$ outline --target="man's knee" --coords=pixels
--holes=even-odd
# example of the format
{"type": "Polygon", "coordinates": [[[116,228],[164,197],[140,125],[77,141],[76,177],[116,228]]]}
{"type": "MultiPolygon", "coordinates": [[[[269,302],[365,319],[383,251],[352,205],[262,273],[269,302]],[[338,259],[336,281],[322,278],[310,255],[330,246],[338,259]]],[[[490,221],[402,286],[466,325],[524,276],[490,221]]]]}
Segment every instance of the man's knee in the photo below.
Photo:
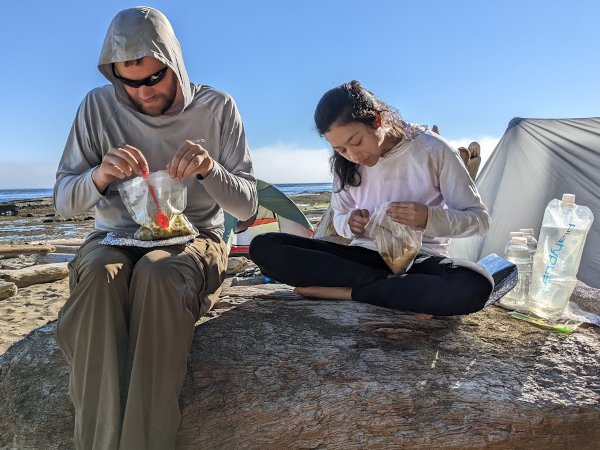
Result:
{"type": "Polygon", "coordinates": [[[107,289],[112,291],[116,289],[127,289],[132,272],[133,266],[128,258],[123,257],[122,253],[110,247],[102,246],[94,248],[78,257],[71,268],[75,281],[75,285],[82,284],[87,288],[91,286],[95,289],[107,289]]]}
{"type": "Polygon", "coordinates": [[[152,255],[146,254],[136,263],[134,270],[135,277],[151,284],[158,283],[166,283],[177,282],[182,278],[181,268],[174,257],[166,256],[160,257],[158,258],[152,255]]]}
{"type": "Polygon", "coordinates": [[[198,265],[188,258],[175,255],[169,256],[158,251],[151,255],[146,255],[139,260],[135,266],[131,280],[130,295],[132,314],[136,316],[159,316],[164,318],[163,324],[169,323],[173,324],[181,311],[194,317],[193,323],[199,314],[200,306],[200,294],[204,291],[205,281],[205,275],[198,265]]]}
{"type": "Polygon", "coordinates": [[[138,261],[134,268],[131,280],[131,292],[142,291],[148,293],[142,301],[146,302],[155,298],[167,298],[177,302],[184,298],[186,303],[192,301],[204,289],[205,281],[205,272],[201,266],[191,258],[186,256],[162,254],[159,252],[152,254],[147,254],[138,261]]]}

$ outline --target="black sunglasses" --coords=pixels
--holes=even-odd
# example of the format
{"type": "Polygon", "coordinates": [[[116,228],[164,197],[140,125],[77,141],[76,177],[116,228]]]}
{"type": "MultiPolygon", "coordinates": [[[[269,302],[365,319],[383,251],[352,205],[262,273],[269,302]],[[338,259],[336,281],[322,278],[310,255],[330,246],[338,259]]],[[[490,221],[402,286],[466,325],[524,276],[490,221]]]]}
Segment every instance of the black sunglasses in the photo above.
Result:
{"type": "Polygon", "coordinates": [[[166,66],[157,72],[141,80],[133,80],[122,77],[116,73],[115,66],[113,62],[112,66],[112,70],[114,77],[124,84],[130,87],[134,88],[138,88],[143,85],[148,86],[152,86],[160,82],[165,76],[167,72],[168,66],[166,66]]]}

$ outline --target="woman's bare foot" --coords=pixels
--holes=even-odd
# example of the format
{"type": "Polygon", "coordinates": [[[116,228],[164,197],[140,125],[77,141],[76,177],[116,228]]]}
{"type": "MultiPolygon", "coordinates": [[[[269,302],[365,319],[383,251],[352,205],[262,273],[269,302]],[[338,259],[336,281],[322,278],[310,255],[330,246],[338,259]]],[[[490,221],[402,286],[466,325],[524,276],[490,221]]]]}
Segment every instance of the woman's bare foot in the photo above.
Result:
{"type": "Polygon", "coordinates": [[[433,318],[434,316],[430,314],[418,313],[412,313],[419,318],[423,320],[427,320],[433,318]]]}
{"type": "MultiPolygon", "coordinates": [[[[348,287],[332,287],[310,286],[308,287],[297,287],[293,289],[293,293],[307,297],[319,298],[321,299],[344,300],[351,300],[351,293],[352,289],[348,287]]],[[[412,313],[420,319],[425,320],[433,318],[434,316],[430,314],[418,313],[412,313]]]]}
{"type": "Polygon", "coordinates": [[[307,297],[312,297],[324,299],[343,300],[351,300],[351,293],[352,289],[348,287],[332,287],[312,286],[307,287],[298,287],[294,288],[293,293],[307,297]]]}

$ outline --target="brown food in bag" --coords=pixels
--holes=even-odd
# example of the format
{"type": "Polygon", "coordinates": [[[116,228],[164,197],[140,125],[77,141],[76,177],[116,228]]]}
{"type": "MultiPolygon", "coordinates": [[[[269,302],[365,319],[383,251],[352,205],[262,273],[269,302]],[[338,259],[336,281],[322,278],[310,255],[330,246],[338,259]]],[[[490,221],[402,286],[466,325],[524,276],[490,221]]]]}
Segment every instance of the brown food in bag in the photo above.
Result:
{"type": "Polygon", "coordinates": [[[373,240],[380,255],[392,272],[397,275],[405,273],[421,248],[423,231],[419,229],[413,228],[393,221],[386,213],[390,203],[389,202],[378,207],[371,217],[366,229],[368,231],[369,237],[373,240]]]}
{"type": "Polygon", "coordinates": [[[381,255],[385,262],[394,274],[401,274],[405,272],[410,264],[416,256],[418,252],[417,250],[407,248],[403,248],[401,256],[393,257],[387,254],[383,253],[381,255]]]}

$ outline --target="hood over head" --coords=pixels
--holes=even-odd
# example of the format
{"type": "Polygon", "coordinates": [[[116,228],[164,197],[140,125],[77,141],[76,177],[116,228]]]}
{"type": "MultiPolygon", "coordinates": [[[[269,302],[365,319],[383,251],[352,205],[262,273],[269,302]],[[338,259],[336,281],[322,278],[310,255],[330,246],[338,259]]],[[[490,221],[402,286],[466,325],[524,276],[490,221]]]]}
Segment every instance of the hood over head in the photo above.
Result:
{"type": "Polygon", "coordinates": [[[168,20],[161,12],[150,7],[136,7],[120,11],[113,19],[106,34],[98,65],[100,72],[113,84],[116,96],[119,101],[130,108],[134,107],[128,96],[122,83],[115,79],[112,70],[112,63],[136,60],[146,56],[152,57],[161,61],[173,70],[179,81],[183,93],[184,103],[182,109],[171,112],[177,114],[190,104],[193,96],[192,90],[184,64],[180,45],[168,20]]]}

